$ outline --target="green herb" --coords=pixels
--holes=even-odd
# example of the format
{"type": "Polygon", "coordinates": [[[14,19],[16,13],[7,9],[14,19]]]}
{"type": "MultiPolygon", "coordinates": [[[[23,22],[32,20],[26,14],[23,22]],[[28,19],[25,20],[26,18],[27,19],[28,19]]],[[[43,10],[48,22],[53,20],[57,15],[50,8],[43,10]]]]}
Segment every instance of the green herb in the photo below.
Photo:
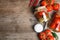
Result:
{"type": "Polygon", "coordinates": [[[58,37],[56,33],[52,32],[52,35],[56,38],[54,39],[58,40],[58,37]]]}

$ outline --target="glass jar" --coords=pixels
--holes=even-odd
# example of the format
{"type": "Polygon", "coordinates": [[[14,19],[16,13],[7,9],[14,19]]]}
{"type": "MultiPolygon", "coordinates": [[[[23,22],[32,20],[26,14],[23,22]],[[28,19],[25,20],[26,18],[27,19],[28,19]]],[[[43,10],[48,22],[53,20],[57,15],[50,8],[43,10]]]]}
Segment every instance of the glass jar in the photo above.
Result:
{"type": "Polygon", "coordinates": [[[57,32],[60,32],[60,12],[56,12],[52,18],[49,28],[57,32]]]}
{"type": "Polygon", "coordinates": [[[39,21],[41,23],[45,22],[49,20],[49,16],[48,13],[47,13],[44,11],[39,11],[41,12],[37,12],[35,15],[36,17],[39,21]]]}

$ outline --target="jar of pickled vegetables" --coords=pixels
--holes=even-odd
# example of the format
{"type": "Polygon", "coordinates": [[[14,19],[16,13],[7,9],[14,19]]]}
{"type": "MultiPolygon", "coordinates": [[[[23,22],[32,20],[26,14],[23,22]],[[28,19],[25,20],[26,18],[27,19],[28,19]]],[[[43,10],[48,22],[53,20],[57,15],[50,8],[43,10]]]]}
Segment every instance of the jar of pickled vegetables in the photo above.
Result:
{"type": "Polygon", "coordinates": [[[60,32],[60,12],[56,12],[54,15],[49,27],[50,28],[55,31],[58,32],[60,32]]]}
{"type": "Polygon", "coordinates": [[[41,23],[45,22],[49,20],[49,16],[48,13],[47,13],[44,11],[39,11],[41,12],[37,12],[35,15],[36,17],[39,21],[41,23]]]}

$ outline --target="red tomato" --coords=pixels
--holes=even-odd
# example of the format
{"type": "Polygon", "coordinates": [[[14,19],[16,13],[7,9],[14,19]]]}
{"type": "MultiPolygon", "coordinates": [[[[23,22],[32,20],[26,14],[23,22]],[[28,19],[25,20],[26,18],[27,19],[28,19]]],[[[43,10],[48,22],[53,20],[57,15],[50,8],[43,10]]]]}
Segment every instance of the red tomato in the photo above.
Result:
{"type": "MultiPolygon", "coordinates": [[[[42,14],[46,12],[43,11],[39,11],[41,12],[36,13],[36,17],[39,19],[40,18],[44,15],[42,14]]],[[[46,13],[46,15],[47,15],[47,14],[46,13]]]]}
{"type": "Polygon", "coordinates": [[[54,30],[56,27],[56,23],[55,25],[54,23],[50,25],[50,28],[54,30]]]}
{"type": "Polygon", "coordinates": [[[48,5],[53,5],[55,0],[43,0],[46,1],[48,5]]]}
{"type": "Polygon", "coordinates": [[[57,3],[55,3],[51,6],[53,6],[53,10],[59,10],[59,4],[57,3]]]}
{"type": "Polygon", "coordinates": [[[46,39],[46,35],[45,32],[41,32],[39,35],[39,38],[42,39],[46,39]]]}
{"type": "Polygon", "coordinates": [[[39,14],[40,15],[41,15],[42,17],[43,13],[46,13],[44,11],[40,11],[39,14]]]}
{"type": "Polygon", "coordinates": [[[43,6],[47,6],[47,2],[46,1],[42,1],[41,4],[43,6]]]}
{"type": "Polygon", "coordinates": [[[52,35],[51,30],[47,29],[45,30],[46,36],[51,35],[52,35]]]}
{"type": "Polygon", "coordinates": [[[47,5],[46,8],[47,8],[47,12],[49,12],[53,10],[53,7],[51,5],[47,5]]]}
{"type": "Polygon", "coordinates": [[[50,35],[48,35],[47,38],[47,40],[54,40],[54,37],[50,35]]]}

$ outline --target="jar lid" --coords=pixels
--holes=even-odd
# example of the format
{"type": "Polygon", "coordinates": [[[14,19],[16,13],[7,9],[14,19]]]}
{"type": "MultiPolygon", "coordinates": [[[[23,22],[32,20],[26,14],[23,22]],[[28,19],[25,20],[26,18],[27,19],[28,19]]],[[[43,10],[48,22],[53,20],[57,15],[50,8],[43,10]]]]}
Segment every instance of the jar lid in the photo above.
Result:
{"type": "Polygon", "coordinates": [[[43,26],[40,24],[36,24],[34,27],[35,32],[39,33],[43,31],[43,26]]]}

